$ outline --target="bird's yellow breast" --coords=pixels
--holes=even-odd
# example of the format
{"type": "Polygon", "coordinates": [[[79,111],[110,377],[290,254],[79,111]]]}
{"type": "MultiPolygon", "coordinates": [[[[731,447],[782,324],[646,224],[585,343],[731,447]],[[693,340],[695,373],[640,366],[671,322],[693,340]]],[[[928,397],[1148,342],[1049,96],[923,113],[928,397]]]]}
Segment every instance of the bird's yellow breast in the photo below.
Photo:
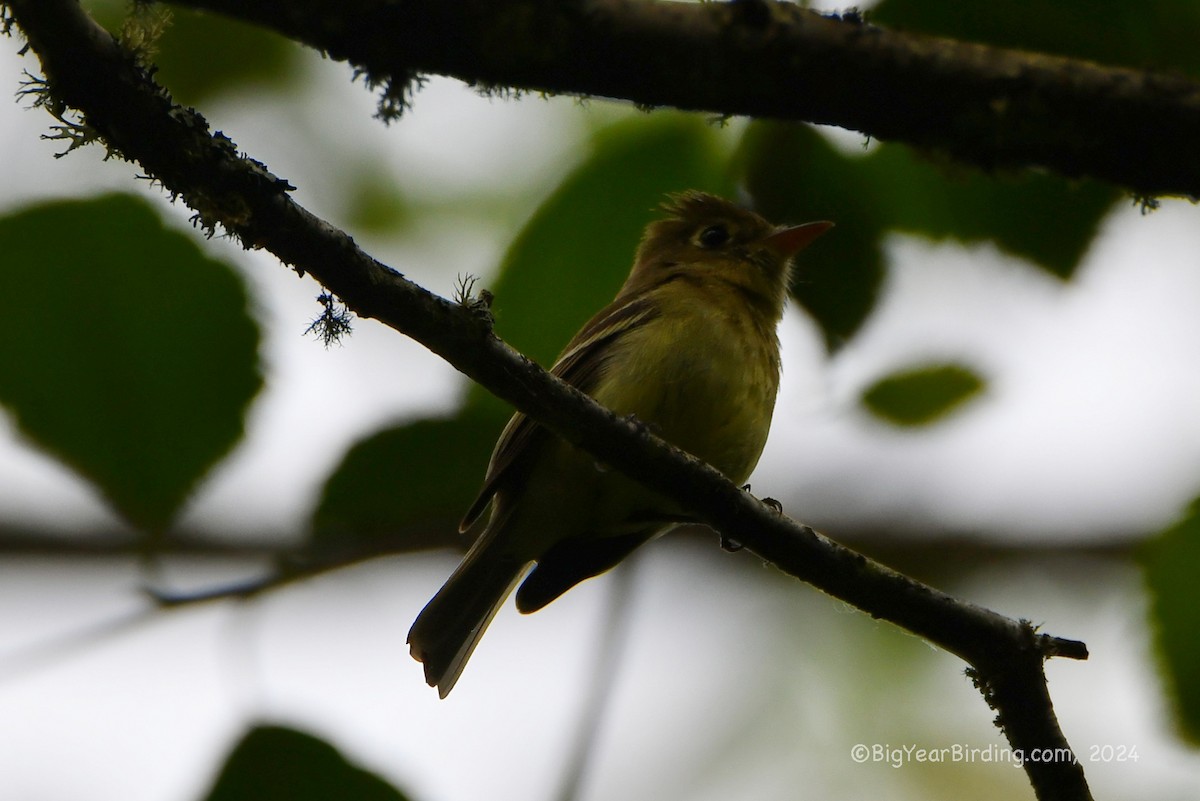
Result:
{"type": "Polygon", "coordinates": [[[762,322],[770,327],[765,332],[741,304],[728,302],[727,297],[715,299],[702,285],[687,293],[674,292],[660,307],[661,316],[621,338],[593,393],[598,401],[621,415],[635,415],[668,441],[713,465],[735,482],[744,482],[758,461],[769,430],[779,379],[778,349],[773,320],[762,322]]]}

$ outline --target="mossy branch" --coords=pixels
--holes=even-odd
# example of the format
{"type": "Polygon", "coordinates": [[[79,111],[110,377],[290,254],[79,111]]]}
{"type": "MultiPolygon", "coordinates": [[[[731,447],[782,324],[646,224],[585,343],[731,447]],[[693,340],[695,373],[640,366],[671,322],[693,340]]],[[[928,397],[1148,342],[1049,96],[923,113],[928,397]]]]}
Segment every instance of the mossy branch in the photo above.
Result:
{"type": "Polygon", "coordinates": [[[389,87],[387,113],[398,113],[417,74],[449,75],[476,86],[625,99],[645,109],[666,106],[720,115],[743,115],[828,124],[942,153],[984,169],[1042,167],[1069,177],[1095,177],[1123,187],[1140,196],[1200,195],[1200,83],[1185,78],[866,26],[858,14],[823,16],[794,4],[754,0],[698,4],[634,0],[168,0],[175,5],[214,11],[266,27],[352,64],[373,83],[389,87]]]}

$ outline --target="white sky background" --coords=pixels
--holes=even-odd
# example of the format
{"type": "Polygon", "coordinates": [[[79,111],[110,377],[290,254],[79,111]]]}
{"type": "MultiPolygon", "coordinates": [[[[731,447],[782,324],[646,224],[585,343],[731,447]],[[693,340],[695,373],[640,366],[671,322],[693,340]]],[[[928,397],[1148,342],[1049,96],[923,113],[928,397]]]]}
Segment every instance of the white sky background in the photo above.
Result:
{"type": "MultiPolygon", "coordinates": [[[[1200,383],[1196,368],[1200,328],[1200,236],[1195,207],[1175,200],[1147,217],[1131,206],[1114,211],[1075,280],[1065,285],[988,247],[965,248],[894,237],[888,286],[867,328],[829,364],[814,327],[793,310],[784,323],[785,378],[772,437],[753,485],[814,525],[877,526],[896,520],[1025,541],[1054,535],[1092,542],[1152,532],[1173,518],[1200,489],[1200,383]],[[930,359],[957,359],[978,367],[988,379],[987,394],[963,413],[927,431],[900,432],[870,418],[855,405],[862,388],[893,369],[930,359]]],[[[450,702],[438,703],[403,650],[403,631],[452,564],[431,556],[368,566],[288,591],[247,609],[205,608],[179,613],[34,667],[18,658],[32,645],[137,611],[136,573],[125,563],[69,565],[28,558],[0,564],[0,798],[192,799],[246,718],[270,717],[311,728],[423,799],[478,799],[499,775],[511,798],[545,797],[593,647],[606,585],[591,581],[535,617],[501,614],[450,702]],[[445,753],[462,754],[470,770],[444,768],[445,753]]],[[[623,665],[604,775],[586,797],[729,797],[745,776],[692,785],[697,764],[719,763],[725,729],[758,708],[742,735],[762,739],[758,770],[767,780],[782,761],[795,760],[795,782],[822,781],[813,797],[835,797],[874,783],[900,799],[896,771],[864,772],[844,755],[850,744],[890,736],[892,745],[990,741],[989,713],[951,658],[920,647],[783,580],[759,581],[757,567],[727,572],[723,558],[677,545],[655,550],[636,567],[639,609],[630,664],[623,665]],[[914,734],[911,709],[894,726],[847,713],[847,689],[826,693],[847,668],[861,671],[880,708],[898,702],[887,672],[863,666],[880,636],[908,647],[937,706],[914,734]],[[754,662],[793,664],[800,678],[794,705],[756,708],[756,686],[717,673],[731,653],[754,662]],[[795,640],[775,640],[743,623],[764,610],[798,619],[795,640]],[[670,738],[702,729],[717,718],[704,754],[671,752],[670,738]],[[638,710],[679,729],[648,729],[638,710]],[[696,596],[692,568],[712,582],[696,596]],[[641,743],[641,730],[667,740],[641,743]],[[679,616],[681,594],[694,615],[679,616]]],[[[371,120],[374,100],[337,65],[324,63],[310,77],[320,106],[254,96],[252,107],[229,100],[203,112],[246,151],[298,186],[298,201],[335,222],[342,198],[322,196],[341,165],[311,161],[320,144],[351,138],[407,186],[448,199],[482,185],[515,197],[510,229],[448,216],[400,242],[356,236],[372,253],[434,291],[449,295],[457,272],[490,276],[514,230],[571,164],[588,116],[612,113],[601,103],[584,112],[568,101],[489,101],[450,81],[433,80],[404,120],[388,129],[371,120]]],[[[197,494],[184,524],[235,535],[298,537],[320,484],[352,443],[388,423],[437,412],[464,392],[463,378],[419,346],[376,324],[361,321],[346,346],[329,350],[300,334],[315,314],[317,286],[264,257],[219,241],[205,245],[244,266],[265,325],[268,386],[251,413],[248,440],[197,494]]],[[[1139,744],[1147,763],[1087,766],[1095,790],[1108,798],[1180,798],[1200,777],[1200,763],[1172,741],[1147,659],[1136,573],[1107,568],[1102,593],[1052,576],[992,574],[950,589],[1014,615],[1043,615],[1054,633],[1084,638],[1097,656],[1088,665],[1054,664],[1049,671],[1061,718],[1075,746],[1139,744]]],[[[186,209],[170,209],[125,163],[102,162],[95,148],[55,161],[58,144],[39,140],[51,118],[13,106],[0,111],[0,151],[6,154],[0,212],[43,198],[106,190],[143,191],[186,228],[186,209]]],[[[83,482],[26,446],[0,417],[0,513],[5,519],[65,530],[121,525],[83,482]]],[[[0,41],[0,97],[34,64],[16,57],[16,42],[0,41]]],[[[192,584],[245,570],[244,565],[187,562],[179,575],[192,584]]],[[[763,798],[788,797],[794,787],[763,788],[763,798]]]]}

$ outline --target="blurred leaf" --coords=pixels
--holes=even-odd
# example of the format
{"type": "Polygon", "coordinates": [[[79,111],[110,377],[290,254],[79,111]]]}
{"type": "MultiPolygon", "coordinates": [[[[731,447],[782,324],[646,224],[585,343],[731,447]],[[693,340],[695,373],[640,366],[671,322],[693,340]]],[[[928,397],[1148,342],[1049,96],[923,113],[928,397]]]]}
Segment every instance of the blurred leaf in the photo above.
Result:
{"type": "Polygon", "coordinates": [[[242,282],[229,265],[210,259],[185,235],[166,228],[143,200],[112,194],[91,200],[48,203],[0,219],[0,274],[11,298],[8,312],[0,316],[0,401],[11,410],[22,433],[94,482],[122,515],[144,531],[164,531],[194,485],[242,436],[245,409],[261,386],[257,355],[259,336],[242,282]]]}
{"type": "Polygon", "coordinates": [[[900,145],[882,145],[862,163],[873,190],[886,198],[892,211],[888,225],[898,230],[923,234],[931,238],[951,237],[964,242],[994,241],[1003,251],[1028,259],[1059,278],[1069,278],[1077,268],[1109,207],[1122,195],[1113,188],[1095,181],[1068,181],[1046,173],[1031,172],[991,175],[969,168],[943,166],[917,156],[913,150],[900,145]]]}
{"type": "Polygon", "coordinates": [[[397,182],[388,174],[364,163],[356,171],[350,183],[351,194],[346,212],[349,229],[366,233],[396,234],[410,221],[412,214],[408,199],[397,182]]]}
{"type": "Polygon", "coordinates": [[[311,735],[288,728],[273,726],[257,726],[249,731],[230,754],[205,801],[272,801],[276,799],[291,801],[405,801],[409,798],[376,774],[351,763],[333,746],[311,735]]]}
{"type": "Polygon", "coordinates": [[[1200,583],[1196,580],[1200,572],[1200,498],[1192,504],[1185,517],[1145,546],[1140,554],[1151,599],[1150,615],[1158,656],[1175,704],[1175,711],[1182,733],[1195,744],[1200,745],[1200,638],[1200,583]]]}
{"type": "Polygon", "coordinates": [[[997,3],[965,3],[960,0],[883,0],[870,13],[870,21],[887,26],[1002,46],[1082,58],[1108,64],[1186,73],[1200,77],[1200,50],[1195,47],[1195,32],[1200,29],[1200,5],[1192,0],[1148,0],[1134,4],[1123,0],[1009,0],[997,3]]]}
{"type": "Polygon", "coordinates": [[[86,12],[103,27],[110,32],[115,33],[119,31],[131,4],[126,0],[81,0],[81,4],[86,12]]]}
{"type": "Polygon", "coordinates": [[[173,6],[173,23],[162,37],[154,62],[159,68],[158,79],[169,89],[176,100],[184,104],[198,104],[214,95],[247,86],[261,87],[265,85],[278,88],[294,84],[299,74],[296,68],[301,51],[297,44],[260,26],[255,26],[218,15],[186,10],[173,6]]]}
{"type": "Polygon", "coordinates": [[[506,419],[502,417],[465,415],[460,419],[419,421],[381,431],[355,444],[325,485],[313,522],[312,548],[324,556],[341,555],[381,550],[409,551],[457,544],[457,524],[479,489],[495,441],[506,419]]]}
{"type": "MultiPolygon", "coordinates": [[[[692,188],[730,195],[733,187],[723,168],[727,161],[714,128],[694,115],[658,114],[622,122],[600,132],[586,161],[573,171],[537,211],[515,239],[504,258],[499,278],[493,287],[497,333],[516,348],[547,367],[578,328],[612,299],[628,274],[645,225],[658,216],[656,209],[667,193],[692,188]]],[[[476,385],[471,388],[468,404],[508,409],[476,385]]]]}
{"type": "Polygon", "coordinates": [[[899,425],[908,426],[924,425],[946,415],[982,390],[984,383],[977,375],[968,369],[956,364],[923,366],[896,372],[879,380],[862,394],[862,403],[877,417],[899,425]]]}
{"type": "MultiPolygon", "coordinates": [[[[264,28],[218,15],[174,7],[170,11],[172,19],[158,42],[151,59],[158,69],[157,78],[171,93],[175,100],[186,105],[197,105],[215,95],[248,86],[284,87],[298,83],[297,65],[301,50],[299,45],[264,28]]],[[[89,13],[112,34],[118,34],[130,8],[129,0],[91,0],[85,4],[89,13]]]]}
{"type": "Polygon", "coordinates": [[[857,331],[876,302],[885,269],[881,241],[890,212],[885,199],[872,189],[858,161],[842,156],[811,126],[759,121],[749,125],[739,151],[739,162],[755,208],[775,223],[793,223],[824,219],[835,221],[837,227],[798,257],[792,294],[822,327],[828,349],[833,351],[857,331]]]}
{"type": "Polygon", "coordinates": [[[877,298],[884,271],[883,237],[894,230],[968,242],[993,241],[1006,252],[1028,259],[1060,278],[1072,276],[1104,217],[1120,193],[1093,180],[1072,182],[1044,173],[989,175],[972,169],[940,164],[900,145],[882,143],[867,155],[843,155],[810,126],[760,121],[749,125],[738,159],[757,209],[776,222],[832,219],[838,227],[801,256],[793,294],[821,325],[831,351],[852,336],[869,314],[877,298]]]}

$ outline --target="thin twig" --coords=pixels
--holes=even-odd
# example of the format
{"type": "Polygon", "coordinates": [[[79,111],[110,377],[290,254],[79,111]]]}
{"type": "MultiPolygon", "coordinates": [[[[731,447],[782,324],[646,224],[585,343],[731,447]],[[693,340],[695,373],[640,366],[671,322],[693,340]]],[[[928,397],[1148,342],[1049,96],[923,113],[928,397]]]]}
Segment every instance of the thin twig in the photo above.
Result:
{"type": "Polygon", "coordinates": [[[613,691],[626,652],[633,616],[632,590],[637,567],[642,558],[640,550],[628,558],[614,570],[608,588],[608,597],[595,658],[591,663],[591,675],[584,704],[578,717],[574,743],[564,762],[565,768],[556,797],[558,801],[577,801],[581,798],[585,780],[596,764],[597,752],[607,710],[611,707],[613,691]]]}
{"type": "Polygon", "coordinates": [[[0,683],[14,680],[67,660],[92,648],[152,623],[157,618],[156,609],[143,607],[127,613],[55,635],[6,655],[0,661],[0,683]]]}
{"type": "Polygon", "coordinates": [[[389,555],[394,552],[380,549],[376,550],[359,550],[334,557],[312,559],[292,552],[277,561],[273,570],[261,576],[225,584],[216,585],[197,591],[177,591],[155,586],[145,586],[142,592],[160,608],[168,609],[227,600],[243,601],[318,576],[344,569],[383,556],[389,555]]]}

